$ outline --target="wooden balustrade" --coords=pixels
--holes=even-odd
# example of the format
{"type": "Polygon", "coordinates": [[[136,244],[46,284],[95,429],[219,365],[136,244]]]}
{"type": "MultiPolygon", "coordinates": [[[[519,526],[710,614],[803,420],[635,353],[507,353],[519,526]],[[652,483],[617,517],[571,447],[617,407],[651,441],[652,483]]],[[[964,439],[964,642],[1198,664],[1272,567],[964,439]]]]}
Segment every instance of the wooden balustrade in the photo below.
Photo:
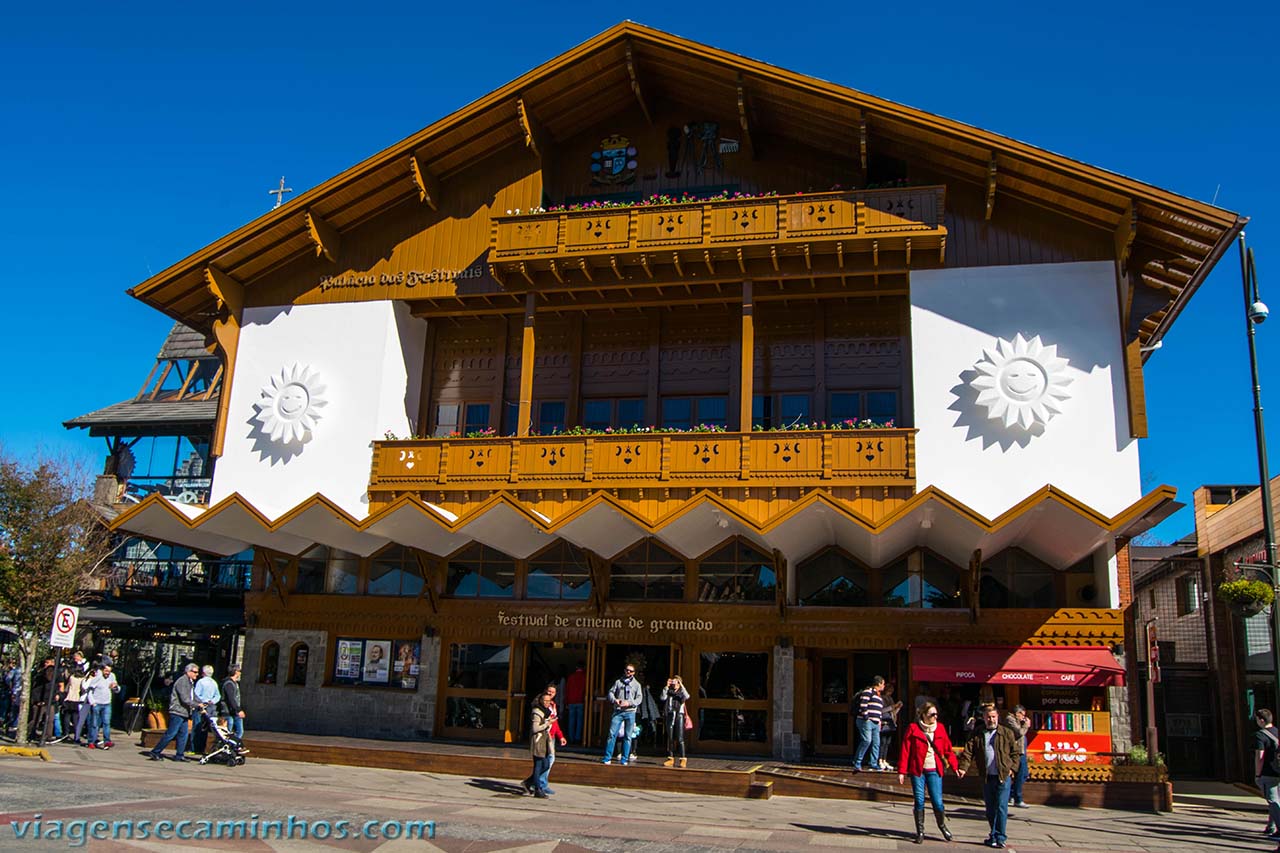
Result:
{"type": "Polygon", "coordinates": [[[725,433],[658,433],[490,438],[441,438],[375,442],[370,490],[575,487],[602,488],[655,485],[680,486],[914,485],[914,429],[877,429],[873,430],[725,433]]]}
{"type": "Polygon", "coordinates": [[[746,275],[748,260],[765,260],[778,272],[781,259],[802,258],[806,270],[813,271],[815,257],[833,258],[833,269],[844,269],[845,253],[866,252],[878,266],[880,252],[905,251],[905,265],[911,266],[912,242],[919,260],[935,258],[940,264],[945,246],[944,210],[945,188],[939,186],[808,194],[679,204],[498,216],[493,218],[489,262],[496,276],[533,285],[544,281],[559,284],[592,282],[627,277],[624,267],[640,265],[649,279],[658,265],[671,266],[675,275],[686,276],[695,268],[713,276],[736,269],[746,275]]]}

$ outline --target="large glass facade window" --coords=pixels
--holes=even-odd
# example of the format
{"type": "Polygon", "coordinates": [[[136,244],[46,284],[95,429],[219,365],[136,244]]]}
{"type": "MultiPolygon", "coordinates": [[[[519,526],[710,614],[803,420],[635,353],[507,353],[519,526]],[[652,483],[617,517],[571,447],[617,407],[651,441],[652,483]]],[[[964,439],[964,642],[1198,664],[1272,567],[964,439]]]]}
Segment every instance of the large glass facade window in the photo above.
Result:
{"type": "Polygon", "coordinates": [[[325,589],[325,580],[329,555],[327,546],[315,545],[297,558],[297,574],[295,586],[295,592],[302,594],[324,593],[325,589]]]}
{"type": "Polygon", "coordinates": [[[448,560],[446,595],[458,597],[507,598],[514,596],[515,560],[501,552],[483,545],[475,544],[448,560]]]}
{"type": "Polygon", "coordinates": [[[566,429],[566,405],[564,401],[543,401],[538,404],[538,420],[536,428],[539,435],[550,435],[562,432],[566,429]]]}
{"type": "Polygon", "coordinates": [[[445,721],[445,727],[467,729],[477,735],[498,738],[506,729],[507,702],[510,668],[510,645],[450,644],[449,649],[445,721]]]}
{"type": "Polygon", "coordinates": [[[1053,569],[1047,564],[1017,548],[1010,548],[984,562],[980,586],[980,603],[983,608],[1052,608],[1055,602],[1053,569]]]}
{"type": "Polygon", "coordinates": [[[889,390],[875,390],[871,391],[844,391],[831,393],[829,402],[828,419],[833,422],[868,419],[880,423],[892,420],[896,423],[899,419],[899,396],[897,391],[889,390]]]}
{"type": "Polygon", "coordinates": [[[909,559],[905,557],[881,569],[882,601],[884,606],[894,607],[947,608],[963,606],[962,574],[957,568],[927,551],[919,554],[918,568],[913,568],[909,559]]]}
{"type": "Polygon", "coordinates": [[[398,545],[394,545],[380,552],[370,561],[368,587],[368,594],[373,595],[404,596],[418,596],[423,588],[424,582],[417,558],[411,550],[398,545]]]}
{"type": "Polygon", "coordinates": [[[453,434],[465,434],[484,430],[490,428],[490,404],[486,402],[470,402],[466,403],[455,403],[439,404],[436,409],[436,423],[434,437],[447,437],[453,434]]]}
{"type": "Polygon", "coordinates": [[[684,560],[652,540],[646,538],[612,561],[609,595],[613,599],[626,600],[661,599],[683,599],[686,574],[684,560]]]}
{"type": "Polygon", "coordinates": [[[777,580],[772,560],[756,549],[739,540],[734,540],[700,562],[698,569],[698,601],[730,601],[771,602],[775,600],[777,580]]]}
{"type": "Polygon", "coordinates": [[[590,571],[585,554],[579,549],[562,540],[550,548],[531,558],[528,564],[527,597],[531,599],[551,599],[581,601],[589,598],[591,591],[590,571]]]}
{"type": "Polygon", "coordinates": [[[817,606],[868,606],[870,584],[867,570],[837,549],[832,548],[824,551],[802,563],[796,568],[796,591],[798,604],[817,606]]]}
{"type": "Polygon", "coordinates": [[[785,429],[792,426],[807,424],[811,418],[811,399],[809,394],[779,394],[777,395],[754,395],[752,402],[752,426],[764,429],[785,429]]]}
{"type": "Polygon", "coordinates": [[[325,588],[327,592],[341,594],[354,594],[358,592],[359,574],[359,559],[356,555],[335,549],[330,552],[327,569],[325,588]]]}

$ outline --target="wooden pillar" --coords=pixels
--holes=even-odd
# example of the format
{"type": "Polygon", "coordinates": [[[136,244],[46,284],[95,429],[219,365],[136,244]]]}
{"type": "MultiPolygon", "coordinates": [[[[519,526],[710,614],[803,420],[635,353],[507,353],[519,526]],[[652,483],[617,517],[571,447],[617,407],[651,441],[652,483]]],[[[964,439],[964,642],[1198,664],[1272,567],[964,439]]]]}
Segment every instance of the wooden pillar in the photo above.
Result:
{"type": "Polygon", "coordinates": [[[741,343],[739,356],[740,368],[740,380],[739,431],[750,432],[752,424],[754,353],[753,303],[752,280],[744,280],[742,294],[741,343]]]}
{"type": "Polygon", "coordinates": [[[517,436],[528,436],[530,429],[535,351],[535,326],[536,296],[532,291],[526,295],[523,328],[520,385],[519,406],[517,436]]]}

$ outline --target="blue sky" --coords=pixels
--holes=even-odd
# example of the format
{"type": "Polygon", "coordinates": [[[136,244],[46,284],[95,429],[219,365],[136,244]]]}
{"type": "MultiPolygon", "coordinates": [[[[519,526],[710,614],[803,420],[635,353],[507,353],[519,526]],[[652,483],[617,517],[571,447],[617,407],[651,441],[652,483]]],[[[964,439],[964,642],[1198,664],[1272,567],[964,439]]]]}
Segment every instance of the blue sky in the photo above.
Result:
{"type": "MultiPolygon", "coordinates": [[[[1263,291],[1278,311],[1259,336],[1264,392],[1280,400],[1280,289],[1267,289],[1280,258],[1270,209],[1277,195],[1277,10],[1273,4],[1110,3],[957,5],[922,2],[885,10],[866,4],[710,4],[372,3],[221,3],[202,13],[166,3],[34,5],[7,12],[0,38],[0,102],[4,203],[0,208],[5,332],[0,338],[0,442],[13,454],[71,453],[99,467],[103,442],[61,429],[60,421],[136,394],[170,322],[124,294],[124,290],[266,211],[281,174],[300,193],[625,18],[989,129],[1180,193],[1250,215],[1249,242],[1257,251],[1263,291]]],[[[1257,481],[1239,268],[1233,251],[1211,276],[1146,367],[1151,437],[1141,445],[1144,490],[1169,482],[1189,504],[1196,484],[1257,481]]],[[[1188,509],[1157,529],[1167,539],[1193,529],[1188,509]]],[[[1270,413],[1269,442],[1280,448],[1280,407],[1270,413]]]]}

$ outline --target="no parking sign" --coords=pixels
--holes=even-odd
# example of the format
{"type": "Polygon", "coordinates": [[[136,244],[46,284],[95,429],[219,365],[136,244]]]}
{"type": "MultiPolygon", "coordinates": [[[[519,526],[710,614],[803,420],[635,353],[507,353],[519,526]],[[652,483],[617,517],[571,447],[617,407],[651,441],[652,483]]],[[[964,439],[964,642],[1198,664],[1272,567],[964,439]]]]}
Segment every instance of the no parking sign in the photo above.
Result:
{"type": "Polygon", "coordinates": [[[78,622],[79,608],[71,605],[59,604],[55,607],[50,639],[50,647],[71,648],[73,644],[75,629],[78,622]]]}

